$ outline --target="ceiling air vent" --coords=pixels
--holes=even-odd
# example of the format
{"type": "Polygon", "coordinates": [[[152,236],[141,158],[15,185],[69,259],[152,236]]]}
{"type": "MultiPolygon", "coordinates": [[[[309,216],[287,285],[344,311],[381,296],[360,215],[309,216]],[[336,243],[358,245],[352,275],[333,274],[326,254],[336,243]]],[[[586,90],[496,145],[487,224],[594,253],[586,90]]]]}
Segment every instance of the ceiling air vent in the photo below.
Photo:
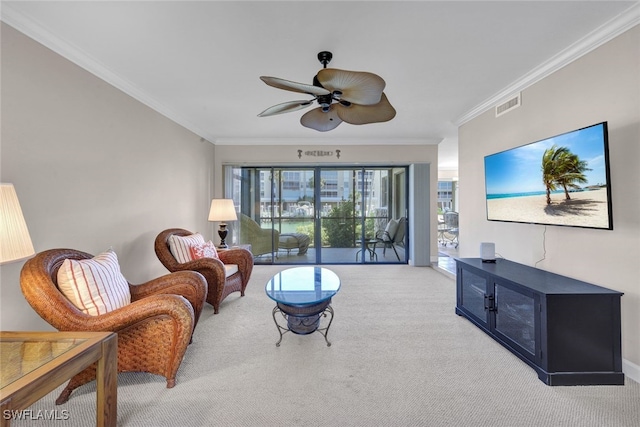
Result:
{"type": "Polygon", "coordinates": [[[517,95],[503,103],[495,107],[495,116],[498,117],[520,106],[521,104],[521,93],[518,93],[517,95]]]}

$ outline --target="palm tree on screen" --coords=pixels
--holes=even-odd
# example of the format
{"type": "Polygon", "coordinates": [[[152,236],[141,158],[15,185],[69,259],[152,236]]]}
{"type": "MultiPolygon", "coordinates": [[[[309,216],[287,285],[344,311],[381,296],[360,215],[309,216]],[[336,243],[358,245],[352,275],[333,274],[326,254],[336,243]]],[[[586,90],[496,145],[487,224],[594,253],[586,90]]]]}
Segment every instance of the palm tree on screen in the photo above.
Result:
{"type": "Polygon", "coordinates": [[[556,182],[563,187],[565,194],[565,200],[571,200],[568,189],[579,189],[580,187],[577,183],[583,184],[588,182],[584,172],[592,169],[587,168],[588,163],[586,161],[580,160],[578,156],[570,152],[567,156],[562,156],[562,163],[561,167],[563,171],[561,175],[557,178],[556,182]]]}
{"type": "Polygon", "coordinates": [[[555,145],[543,152],[542,161],[542,177],[546,192],[546,199],[547,205],[551,204],[551,199],[550,194],[557,189],[557,180],[560,175],[560,168],[561,158],[569,153],[569,150],[565,147],[558,147],[555,145]]]}
{"type": "Polygon", "coordinates": [[[558,147],[555,145],[545,151],[542,157],[542,176],[546,191],[546,195],[547,205],[551,204],[551,191],[555,191],[560,186],[564,189],[566,200],[570,200],[569,189],[577,189],[581,187],[576,183],[586,183],[587,179],[584,172],[589,170],[586,161],[580,160],[578,156],[570,151],[567,147],[558,147]]]}

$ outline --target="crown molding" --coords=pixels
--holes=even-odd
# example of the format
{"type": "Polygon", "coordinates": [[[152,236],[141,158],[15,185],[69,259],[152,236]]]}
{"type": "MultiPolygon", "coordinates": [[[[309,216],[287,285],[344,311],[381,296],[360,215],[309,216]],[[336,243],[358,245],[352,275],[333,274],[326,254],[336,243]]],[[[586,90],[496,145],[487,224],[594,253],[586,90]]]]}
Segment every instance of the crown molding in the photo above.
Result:
{"type": "Polygon", "coordinates": [[[517,93],[529,87],[567,65],[590,52],[640,23],[640,2],[638,2],[617,16],[613,18],[547,61],[532,70],[513,83],[475,107],[459,118],[454,122],[458,127],[483,113],[517,93]]]}
{"type": "Polygon", "coordinates": [[[84,69],[159,113],[196,134],[208,140],[214,140],[214,136],[209,134],[178,113],[139,89],[136,85],[114,73],[106,66],[78,47],[63,40],[44,28],[41,24],[27,17],[7,3],[3,2],[0,11],[0,20],[39,43],[60,55],[71,62],[84,69]]]}

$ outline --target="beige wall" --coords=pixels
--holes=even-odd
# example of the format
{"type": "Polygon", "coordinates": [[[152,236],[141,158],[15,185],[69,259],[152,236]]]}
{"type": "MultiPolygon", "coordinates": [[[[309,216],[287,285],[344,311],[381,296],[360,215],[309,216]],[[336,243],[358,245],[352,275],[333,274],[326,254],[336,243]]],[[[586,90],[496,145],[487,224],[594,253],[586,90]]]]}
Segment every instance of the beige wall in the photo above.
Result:
{"type": "Polygon", "coordinates": [[[392,165],[429,164],[429,183],[416,183],[417,190],[430,200],[428,213],[423,208],[409,214],[410,222],[409,239],[412,233],[421,233],[413,238],[416,242],[429,241],[429,247],[425,258],[419,252],[423,248],[416,248],[410,256],[410,264],[424,267],[425,261],[437,262],[437,221],[431,221],[430,218],[436,218],[437,188],[437,145],[426,145],[345,145],[301,146],[287,145],[242,146],[216,145],[216,197],[223,197],[223,165],[280,166],[298,166],[363,165],[367,166],[382,165],[392,165]],[[320,156],[304,155],[308,151],[325,151],[333,154],[328,156],[320,156]],[[298,149],[303,151],[302,157],[298,159],[298,149]],[[428,240],[420,239],[428,232],[428,240]],[[340,159],[336,155],[336,150],[340,150],[340,159]],[[417,255],[415,264],[413,254],[417,255]]]}
{"type": "MultiPolygon", "coordinates": [[[[213,185],[214,147],[197,136],[35,42],[3,23],[1,37],[1,182],[14,182],[36,251],[60,247],[73,248],[96,254],[112,246],[118,255],[124,275],[131,283],[139,283],[167,272],[154,255],[153,242],[158,232],[168,227],[182,227],[213,236],[213,227],[207,220],[213,185]]],[[[19,273],[24,261],[1,266],[0,330],[37,330],[50,329],[25,302],[19,287],[19,273]]]]}
{"type": "Polygon", "coordinates": [[[626,293],[622,298],[622,327],[624,371],[640,382],[640,225],[640,92],[640,25],[630,30],[532,86],[522,92],[522,106],[498,118],[490,110],[460,127],[459,138],[460,255],[464,257],[478,257],[480,241],[495,242],[497,252],[505,258],[531,266],[543,258],[537,267],[626,293]],[[613,231],[556,227],[536,225],[490,222],[486,220],[483,159],[486,155],[596,123],[608,120],[614,225],[613,231]]]}

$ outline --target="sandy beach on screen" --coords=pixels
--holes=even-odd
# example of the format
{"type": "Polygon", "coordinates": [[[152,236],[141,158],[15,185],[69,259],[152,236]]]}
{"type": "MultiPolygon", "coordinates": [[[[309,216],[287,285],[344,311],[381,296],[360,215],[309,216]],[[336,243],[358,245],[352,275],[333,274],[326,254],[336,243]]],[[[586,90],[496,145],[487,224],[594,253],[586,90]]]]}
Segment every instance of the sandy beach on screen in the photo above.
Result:
{"type": "Polygon", "coordinates": [[[493,220],[499,220],[551,224],[572,225],[588,227],[608,227],[607,204],[607,192],[605,188],[595,190],[570,193],[571,200],[565,200],[565,193],[555,193],[551,195],[552,205],[546,205],[546,195],[539,195],[487,200],[488,219],[493,220]]]}

